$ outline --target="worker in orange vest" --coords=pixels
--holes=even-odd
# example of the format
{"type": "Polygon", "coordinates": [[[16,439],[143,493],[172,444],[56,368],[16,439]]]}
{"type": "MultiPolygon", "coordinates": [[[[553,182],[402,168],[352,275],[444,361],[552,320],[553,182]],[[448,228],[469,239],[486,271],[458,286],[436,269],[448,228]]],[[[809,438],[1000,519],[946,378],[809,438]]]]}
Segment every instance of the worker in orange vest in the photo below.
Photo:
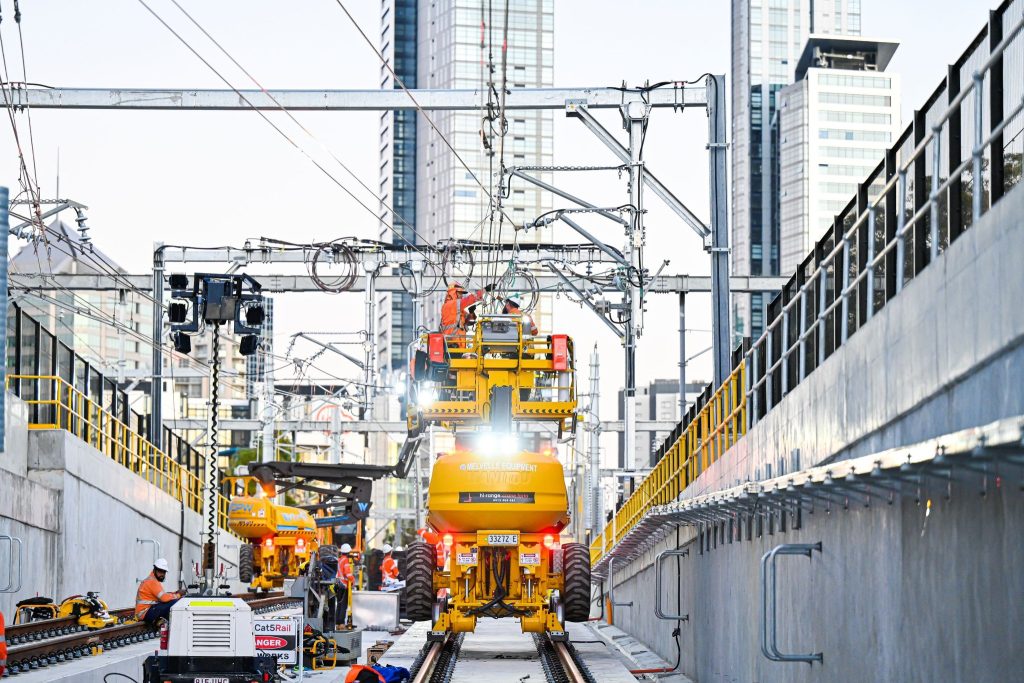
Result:
{"type": "Polygon", "coordinates": [[[354,583],[354,572],[349,554],[353,552],[350,544],[344,543],[339,548],[337,579],[338,583],[336,613],[336,623],[340,625],[345,623],[347,614],[349,593],[354,583]]]}
{"type": "Polygon", "coordinates": [[[162,586],[168,570],[168,563],[166,559],[160,557],[154,563],[152,572],[140,583],[137,593],[135,612],[136,619],[151,624],[162,618],[168,620],[170,610],[174,603],[182,596],[183,592],[166,592],[162,586]]]}
{"type": "Polygon", "coordinates": [[[504,304],[503,313],[513,315],[521,316],[523,333],[524,335],[535,336],[538,334],[538,329],[533,319],[529,314],[522,312],[518,301],[511,299],[506,299],[504,304]]]}
{"type": "Polygon", "coordinates": [[[441,310],[441,333],[447,336],[462,336],[466,335],[467,311],[469,307],[474,305],[482,300],[485,291],[493,291],[493,285],[487,285],[484,289],[480,289],[471,294],[467,294],[464,286],[459,283],[452,283],[448,288],[441,310]]]}
{"type": "Polygon", "coordinates": [[[2,612],[0,612],[0,677],[3,677],[5,673],[7,662],[7,647],[5,633],[5,624],[2,612]]]}
{"type": "Polygon", "coordinates": [[[397,562],[392,556],[393,547],[388,544],[384,544],[382,548],[384,555],[381,566],[381,577],[382,585],[385,586],[391,583],[397,582],[399,577],[399,571],[397,562]]]}
{"type": "Polygon", "coordinates": [[[442,536],[436,532],[432,531],[427,528],[417,529],[417,533],[425,543],[431,544],[435,546],[436,566],[438,568],[443,567],[445,562],[445,549],[442,536]]]}

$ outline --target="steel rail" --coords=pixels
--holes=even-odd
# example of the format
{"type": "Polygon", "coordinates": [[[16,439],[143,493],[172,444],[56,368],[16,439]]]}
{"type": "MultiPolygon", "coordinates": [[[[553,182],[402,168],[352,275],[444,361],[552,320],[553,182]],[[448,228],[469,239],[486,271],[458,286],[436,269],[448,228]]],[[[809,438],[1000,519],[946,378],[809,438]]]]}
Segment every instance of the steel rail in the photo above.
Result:
{"type": "MultiPolygon", "coordinates": [[[[90,655],[97,649],[110,649],[138,643],[156,636],[158,631],[145,622],[123,621],[132,617],[134,609],[128,608],[109,611],[122,622],[99,630],[78,626],[74,617],[44,620],[10,626],[7,631],[9,645],[8,666],[12,674],[22,673],[90,655]]],[[[246,593],[235,596],[244,600],[254,612],[261,613],[298,601],[294,598],[287,597],[281,592],[263,594],[246,593]]]]}

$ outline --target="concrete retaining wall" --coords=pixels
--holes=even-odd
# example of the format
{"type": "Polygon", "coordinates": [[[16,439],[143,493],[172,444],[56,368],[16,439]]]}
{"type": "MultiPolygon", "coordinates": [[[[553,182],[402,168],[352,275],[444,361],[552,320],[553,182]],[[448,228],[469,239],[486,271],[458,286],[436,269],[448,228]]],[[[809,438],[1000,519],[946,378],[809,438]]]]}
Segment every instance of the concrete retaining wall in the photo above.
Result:
{"type": "MultiPolygon", "coordinates": [[[[67,432],[54,430],[28,431],[23,417],[12,425],[10,416],[25,406],[8,394],[10,402],[8,448],[0,458],[0,531],[23,539],[23,586],[18,594],[0,594],[0,611],[10,616],[17,600],[39,594],[59,600],[73,594],[97,590],[112,608],[133,606],[137,582],[148,573],[153,557],[153,546],[139,543],[137,539],[157,539],[171,567],[168,584],[176,584],[183,512],[178,501],[67,432]]],[[[185,509],[182,555],[186,582],[191,581],[191,564],[199,559],[200,515],[185,509]]],[[[221,555],[230,576],[236,573],[238,539],[221,534],[221,555]]],[[[0,545],[0,587],[5,583],[7,553],[5,545],[0,545]]]]}
{"type": "MultiPolygon", "coordinates": [[[[665,562],[664,607],[675,610],[677,585],[681,591],[682,609],[691,619],[682,625],[683,672],[700,682],[721,680],[739,683],[822,683],[840,681],[908,681],[994,683],[1015,679],[1024,668],[1024,653],[1018,638],[1024,631],[1024,543],[1024,498],[1017,479],[981,497],[976,482],[957,486],[948,502],[941,484],[924,494],[933,500],[930,515],[909,496],[891,506],[880,504],[804,514],[802,529],[725,543],[701,553],[698,542],[682,543],[691,553],[680,561],[681,579],[677,584],[675,560],[665,562]],[[781,652],[824,652],[824,665],[769,662],[760,652],[760,556],[781,543],[812,543],[822,541],[824,551],[811,559],[783,556],[778,563],[778,640],[781,652]]],[[[634,607],[615,610],[615,624],[647,644],[669,662],[677,656],[670,635],[674,623],[655,619],[653,612],[653,556],[676,543],[674,535],[636,564],[637,573],[617,573],[616,601],[634,601],[634,607]]]]}
{"type": "MultiPolygon", "coordinates": [[[[931,515],[906,497],[894,505],[805,515],[802,529],[724,545],[700,555],[691,529],[682,530],[678,544],[674,533],[632,564],[616,568],[616,599],[635,603],[615,613],[616,624],[674,662],[673,623],[656,619],[653,604],[653,559],[660,550],[690,544],[692,554],[681,561],[681,580],[675,585],[675,561],[666,564],[665,607],[675,609],[677,590],[690,622],[682,626],[683,671],[700,682],[901,681],[999,681],[1015,679],[1024,666],[1018,635],[1024,631],[1024,501],[1019,468],[988,479],[988,496],[980,496],[980,476],[957,485],[948,501],[942,485],[923,492],[933,502],[931,515]],[[768,662],[760,653],[760,557],[778,543],[823,541],[825,552],[812,558],[781,558],[779,583],[780,645],[784,652],[823,651],[825,666],[768,662]]],[[[843,347],[795,389],[683,494],[688,497],[751,481],[917,442],[1024,413],[1024,232],[1017,223],[1024,210],[1024,191],[1014,190],[914,280],[843,347]]]]}

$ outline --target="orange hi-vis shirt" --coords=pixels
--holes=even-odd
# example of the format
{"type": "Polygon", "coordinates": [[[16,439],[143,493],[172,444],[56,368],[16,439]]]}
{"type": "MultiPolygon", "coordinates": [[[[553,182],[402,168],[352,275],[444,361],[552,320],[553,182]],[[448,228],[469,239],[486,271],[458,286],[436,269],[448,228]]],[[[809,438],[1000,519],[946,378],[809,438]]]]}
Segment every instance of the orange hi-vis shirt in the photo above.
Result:
{"type": "Polygon", "coordinates": [[[350,560],[347,555],[341,555],[337,558],[339,559],[337,576],[343,583],[350,587],[354,582],[354,575],[350,560]]]}
{"type": "Polygon", "coordinates": [[[5,633],[5,624],[3,614],[0,612],[0,676],[2,676],[5,670],[7,662],[7,647],[5,633]]]}
{"type": "Polygon", "coordinates": [[[445,336],[460,335],[465,333],[465,319],[466,309],[483,299],[483,289],[472,294],[468,294],[460,297],[458,291],[454,287],[450,287],[447,291],[441,310],[441,331],[445,336]]]}
{"type": "Polygon", "coordinates": [[[397,580],[399,575],[399,570],[396,560],[389,554],[384,557],[381,568],[382,579],[386,579],[397,580]]]}
{"type": "Polygon", "coordinates": [[[149,608],[156,604],[163,602],[168,602],[176,598],[176,593],[170,592],[165,592],[162,584],[151,572],[148,577],[140,583],[137,593],[135,612],[136,618],[141,619],[149,608]]]}

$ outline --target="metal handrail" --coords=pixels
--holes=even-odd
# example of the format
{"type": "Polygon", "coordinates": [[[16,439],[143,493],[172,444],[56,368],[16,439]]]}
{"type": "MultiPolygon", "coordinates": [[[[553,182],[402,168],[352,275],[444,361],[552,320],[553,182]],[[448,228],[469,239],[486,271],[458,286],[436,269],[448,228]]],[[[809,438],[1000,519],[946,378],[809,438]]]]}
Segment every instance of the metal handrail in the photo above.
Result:
{"type": "Polygon", "coordinates": [[[609,561],[608,573],[609,589],[609,601],[612,607],[622,606],[623,607],[633,607],[633,601],[627,602],[616,602],[614,596],[614,587],[615,589],[613,569],[615,558],[613,555],[609,561]]]}
{"type": "Polygon", "coordinates": [[[742,360],[726,381],[686,426],[678,438],[666,451],[662,458],[615,513],[610,522],[591,544],[591,560],[596,563],[632,530],[652,506],[672,502],[704,471],[721,457],[746,431],[746,365],[742,360]]]}
{"type": "Polygon", "coordinates": [[[0,536],[0,541],[7,540],[9,547],[8,578],[7,585],[0,589],[0,594],[5,593],[16,593],[21,590],[23,579],[23,549],[22,540],[18,537],[4,534],[0,536]],[[15,584],[15,558],[17,558],[17,584],[15,584]],[[17,553],[15,553],[15,544],[17,544],[17,553]]]}
{"type": "MultiPolygon", "coordinates": [[[[765,372],[749,384],[748,397],[756,404],[756,392],[763,386],[768,386],[770,375],[797,349],[803,357],[805,340],[814,333],[823,338],[827,318],[840,306],[847,306],[851,291],[877,267],[893,248],[901,255],[897,260],[896,292],[903,287],[902,254],[906,234],[927,212],[934,216],[930,226],[932,258],[938,256],[938,237],[937,212],[939,196],[954,183],[969,165],[973,168],[972,177],[980,180],[984,149],[995,140],[1024,108],[1024,98],[987,136],[983,136],[983,83],[985,74],[989,72],[1024,26],[1024,19],[1020,19],[991,52],[988,59],[974,74],[969,84],[960,91],[906,158],[902,160],[895,173],[880,189],[877,196],[856,218],[848,230],[834,239],[833,248],[821,258],[819,264],[807,277],[805,281],[742,358],[756,360],[760,348],[768,348],[770,336],[798,306],[806,313],[806,296],[819,285],[823,294],[828,285],[828,269],[838,269],[840,255],[848,259],[851,239],[866,221],[873,227],[876,212],[891,190],[896,189],[899,203],[897,215],[898,227],[893,237],[864,265],[850,283],[848,267],[842,270],[843,284],[830,305],[826,305],[824,295],[817,317],[808,324],[806,314],[799,315],[800,331],[792,347],[785,338],[779,361],[767,359],[765,372]],[[974,143],[970,159],[963,162],[939,185],[936,180],[941,176],[941,130],[973,90],[974,94],[974,143]],[[933,144],[932,176],[933,181],[928,200],[907,219],[906,208],[907,173],[915,162],[925,151],[928,144],[933,144]]],[[[981,192],[973,192],[972,220],[977,221],[982,213],[981,192]]],[[[819,346],[819,363],[824,360],[824,347],[819,346]]],[[[869,247],[874,247],[874,231],[870,230],[869,247]]],[[[749,413],[751,424],[756,418],[756,410],[749,413]]],[[[869,296],[869,319],[874,304],[869,296]]],[[[806,376],[801,362],[800,380],[806,376]]],[[[771,408],[772,397],[767,395],[766,400],[771,408]]],[[[752,372],[757,373],[758,368],[754,362],[752,372]]],[[[847,338],[844,330],[842,340],[847,338]]]]}
{"type": "MultiPolygon", "coordinates": [[[[52,408],[52,422],[30,422],[29,430],[56,429],[67,431],[94,447],[102,453],[198,513],[202,513],[202,482],[199,478],[95,401],[60,376],[48,375],[20,374],[7,376],[5,388],[9,388],[12,382],[35,382],[38,387],[49,386],[46,398],[22,399],[27,405],[44,406],[52,408]]],[[[228,524],[228,500],[219,493],[218,520],[220,527],[230,532],[228,524]]],[[[39,396],[42,392],[37,390],[34,395],[39,396]]]]}
{"type": "Polygon", "coordinates": [[[761,560],[761,652],[769,661],[823,663],[823,653],[799,654],[786,654],[779,651],[777,644],[777,578],[776,558],[780,555],[801,555],[811,558],[814,551],[822,552],[822,542],[811,544],[781,544],[764,554],[761,560]]]}
{"type": "MultiPolygon", "coordinates": [[[[662,605],[662,563],[665,557],[685,557],[689,555],[689,548],[681,550],[665,550],[658,554],[655,560],[656,583],[655,594],[655,613],[657,618],[663,620],[671,620],[683,622],[689,621],[689,614],[665,614],[662,605]]],[[[681,576],[678,581],[681,582],[681,576]]]]}

